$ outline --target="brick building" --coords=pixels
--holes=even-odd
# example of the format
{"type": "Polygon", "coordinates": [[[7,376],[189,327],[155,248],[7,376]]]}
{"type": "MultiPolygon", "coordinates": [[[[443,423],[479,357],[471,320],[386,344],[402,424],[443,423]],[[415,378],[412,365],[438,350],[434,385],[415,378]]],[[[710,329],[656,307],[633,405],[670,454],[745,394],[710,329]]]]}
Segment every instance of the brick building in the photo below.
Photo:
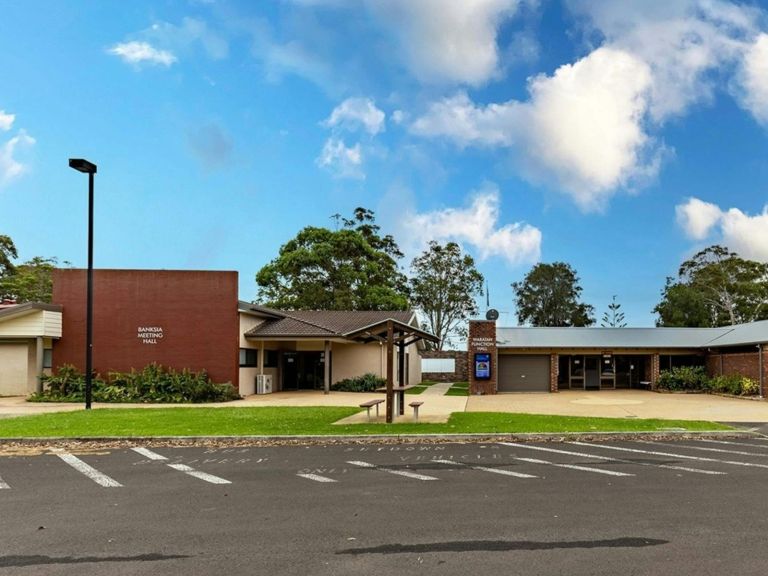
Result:
{"type": "Polygon", "coordinates": [[[762,397],[768,393],[768,321],[715,328],[498,328],[493,321],[471,321],[468,354],[471,394],[494,394],[500,392],[555,392],[566,389],[599,390],[640,387],[654,389],[660,370],[685,365],[706,365],[709,375],[742,374],[759,382],[762,397]],[[484,373],[486,356],[490,356],[490,376],[484,373]],[[478,362],[483,378],[476,378],[478,362]]]}
{"type": "MultiPolygon", "coordinates": [[[[424,339],[436,340],[431,334],[420,330],[415,314],[410,311],[288,311],[272,309],[237,300],[238,274],[232,271],[116,270],[94,270],[94,298],[93,367],[97,373],[138,370],[153,362],[177,369],[205,370],[215,382],[229,382],[243,395],[280,390],[325,389],[339,380],[369,373],[386,378],[390,350],[396,368],[394,378],[397,383],[419,382],[421,378],[419,355],[424,339]],[[391,327],[394,341],[388,347],[386,335],[391,327]]],[[[52,346],[52,367],[71,364],[83,372],[85,360],[86,298],[86,271],[79,269],[58,269],[53,274],[53,301],[60,312],[61,326],[54,339],[39,340],[38,345],[52,346]]],[[[15,393],[24,394],[28,389],[18,387],[15,393]]],[[[10,326],[10,311],[3,314],[10,326]]]]}

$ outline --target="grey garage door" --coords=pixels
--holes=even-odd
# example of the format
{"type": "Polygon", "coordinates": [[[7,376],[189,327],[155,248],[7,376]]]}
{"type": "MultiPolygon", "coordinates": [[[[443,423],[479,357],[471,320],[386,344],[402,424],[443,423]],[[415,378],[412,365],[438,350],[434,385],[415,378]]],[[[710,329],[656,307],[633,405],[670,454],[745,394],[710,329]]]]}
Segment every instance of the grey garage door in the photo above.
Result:
{"type": "Polygon", "coordinates": [[[528,391],[549,391],[550,355],[507,355],[499,354],[498,359],[498,391],[503,392],[528,391]]]}

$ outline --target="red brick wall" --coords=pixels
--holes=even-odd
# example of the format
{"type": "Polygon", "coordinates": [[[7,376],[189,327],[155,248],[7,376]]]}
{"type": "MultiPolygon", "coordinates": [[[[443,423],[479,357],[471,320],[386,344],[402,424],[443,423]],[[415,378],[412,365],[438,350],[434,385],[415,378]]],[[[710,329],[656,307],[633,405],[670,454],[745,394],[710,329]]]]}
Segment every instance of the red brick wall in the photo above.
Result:
{"type": "Polygon", "coordinates": [[[761,396],[765,397],[768,396],[768,344],[762,344],[762,356],[763,360],[762,371],[762,385],[761,396]]]}
{"type": "Polygon", "coordinates": [[[436,358],[443,359],[452,357],[455,361],[455,371],[452,373],[428,372],[422,371],[422,379],[440,382],[464,382],[468,381],[468,366],[467,361],[468,357],[466,351],[447,350],[441,351],[422,351],[420,354],[421,358],[429,359],[436,358]]]}
{"type": "Polygon", "coordinates": [[[559,390],[558,386],[559,364],[559,354],[553,352],[550,356],[550,392],[558,392],[559,390]]]}
{"type": "Polygon", "coordinates": [[[738,374],[748,377],[759,382],[759,355],[757,351],[753,353],[740,353],[708,354],[706,361],[707,371],[710,376],[738,374]]]}
{"type": "Polygon", "coordinates": [[[496,346],[496,326],[494,321],[478,321],[469,321],[468,360],[470,391],[470,395],[483,394],[497,394],[498,357],[496,346]],[[475,380],[474,375],[474,353],[491,353],[491,378],[487,380],[475,380]]]}
{"type": "MultiPolygon", "coordinates": [[[[215,382],[231,382],[237,389],[238,383],[239,320],[237,311],[238,295],[238,272],[140,270],[94,270],[94,311],[93,356],[94,369],[100,373],[140,369],[153,362],[179,369],[206,370],[215,382]],[[141,326],[162,328],[162,337],[147,339],[138,337],[141,326]]],[[[63,337],[53,345],[53,365],[73,364],[83,372],[85,361],[86,317],[86,269],[58,269],[53,274],[53,302],[63,306],[63,337]]]]}

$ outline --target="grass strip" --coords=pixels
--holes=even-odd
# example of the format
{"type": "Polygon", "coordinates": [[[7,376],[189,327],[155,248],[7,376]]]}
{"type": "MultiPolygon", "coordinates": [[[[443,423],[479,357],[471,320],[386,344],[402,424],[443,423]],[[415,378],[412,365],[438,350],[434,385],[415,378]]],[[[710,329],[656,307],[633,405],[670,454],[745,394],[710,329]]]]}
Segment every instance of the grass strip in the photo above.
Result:
{"type": "Polygon", "coordinates": [[[146,409],[98,409],[0,419],[0,437],[60,437],[161,436],[322,435],[485,433],[588,432],[660,431],[675,429],[694,431],[731,429],[724,425],[703,421],[575,417],[506,413],[454,413],[446,424],[421,423],[332,425],[334,422],[360,411],[357,407],[302,407],[190,408],[179,407],[146,409]]]}
{"type": "Polygon", "coordinates": [[[414,395],[422,394],[426,389],[427,391],[428,386],[424,386],[418,385],[405,391],[405,394],[409,394],[414,395]]]}

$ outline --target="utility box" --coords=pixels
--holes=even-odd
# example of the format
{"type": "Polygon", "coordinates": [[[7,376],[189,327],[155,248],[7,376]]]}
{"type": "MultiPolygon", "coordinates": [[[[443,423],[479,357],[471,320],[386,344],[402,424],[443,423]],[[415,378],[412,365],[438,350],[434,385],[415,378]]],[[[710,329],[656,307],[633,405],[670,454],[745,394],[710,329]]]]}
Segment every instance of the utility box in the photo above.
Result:
{"type": "Polygon", "coordinates": [[[273,389],[273,382],[272,375],[262,374],[264,375],[257,375],[255,378],[256,390],[256,394],[267,394],[272,393],[273,389]]]}

